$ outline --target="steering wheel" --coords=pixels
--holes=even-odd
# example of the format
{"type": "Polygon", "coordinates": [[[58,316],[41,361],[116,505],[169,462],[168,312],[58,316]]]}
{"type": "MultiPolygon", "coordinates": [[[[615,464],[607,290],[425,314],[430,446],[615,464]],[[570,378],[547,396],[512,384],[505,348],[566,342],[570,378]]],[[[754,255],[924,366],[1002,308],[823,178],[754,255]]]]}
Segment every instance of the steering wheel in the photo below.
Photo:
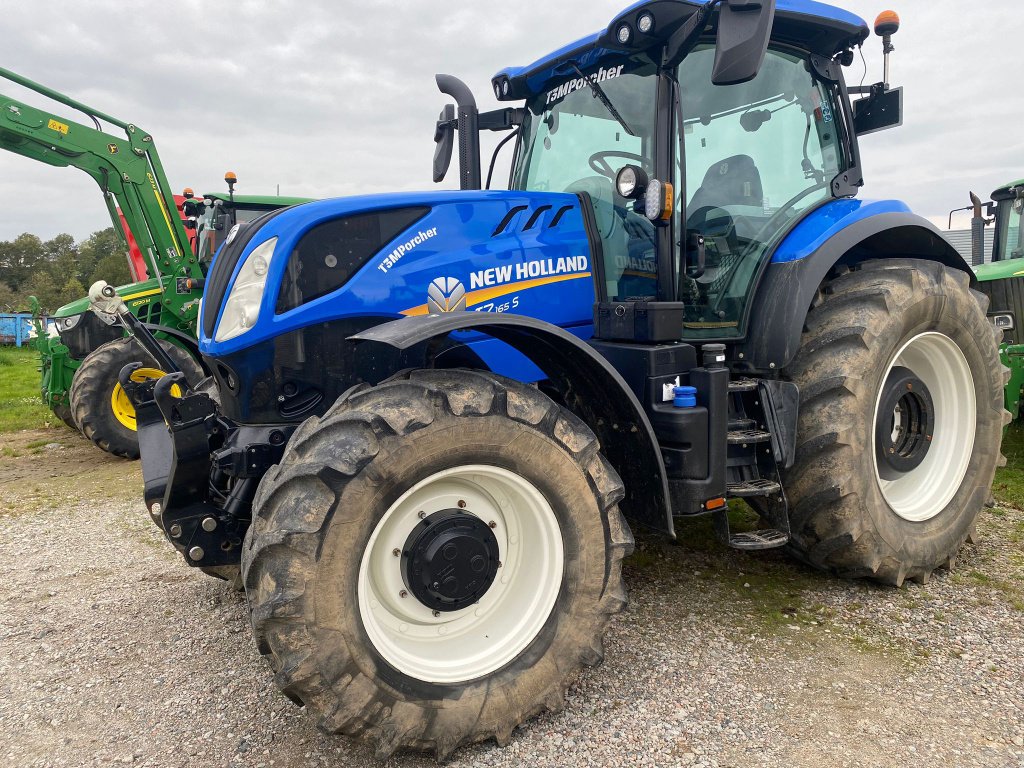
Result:
{"type": "Polygon", "coordinates": [[[589,159],[590,168],[597,173],[610,179],[614,182],[616,178],[617,173],[608,162],[608,158],[619,158],[628,160],[643,167],[648,164],[648,160],[639,154],[623,151],[613,150],[595,152],[589,159]]]}

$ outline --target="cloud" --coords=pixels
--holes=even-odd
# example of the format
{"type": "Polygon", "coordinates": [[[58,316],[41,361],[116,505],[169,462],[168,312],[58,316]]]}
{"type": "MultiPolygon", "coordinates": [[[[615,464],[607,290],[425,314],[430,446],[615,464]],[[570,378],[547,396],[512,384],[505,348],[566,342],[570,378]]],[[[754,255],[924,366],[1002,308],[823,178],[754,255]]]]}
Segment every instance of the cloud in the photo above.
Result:
{"type": "MultiPolygon", "coordinates": [[[[322,196],[429,188],[434,122],[445,99],[433,85],[435,72],[451,72],[470,83],[483,108],[491,108],[490,77],[504,66],[526,64],[578,37],[604,27],[626,3],[603,0],[523,0],[513,5],[452,0],[442,5],[408,0],[372,1],[359,4],[250,0],[217,6],[196,2],[126,4],[107,0],[38,0],[6,5],[0,23],[4,48],[0,64],[152,132],[173,189],[221,190],[223,172],[229,168],[239,175],[238,192],[322,196]]],[[[937,0],[903,9],[904,26],[894,40],[893,80],[907,89],[905,126],[863,139],[867,197],[901,197],[922,214],[943,219],[947,210],[964,205],[969,187],[986,194],[1008,179],[1024,176],[1024,142],[1015,126],[1023,121],[1015,43],[1024,37],[1024,19],[1015,0],[993,0],[982,14],[965,14],[961,1],[937,0]]],[[[65,230],[80,238],[108,224],[98,191],[83,173],[47,167],[0,151],[0,240],[29,230],[47,238],[65,230]]],[[[869,83],[881,77],[880,42],[873,36],[866,45],[869,83]]],[[[862,0],[849,0],[841,5],[870,19],[882,6],[862,0]]],[[[0,80],[0,92],[37,105],[45,102],[0,80]]],[[[861,73],[859,58],[847,74],[856,83],[861,73]]],[[[72,110],[60,109],[61,114],[82,121],[72,110]]],[[[497,137],[484,136],[487,150],[497,137]]]]}

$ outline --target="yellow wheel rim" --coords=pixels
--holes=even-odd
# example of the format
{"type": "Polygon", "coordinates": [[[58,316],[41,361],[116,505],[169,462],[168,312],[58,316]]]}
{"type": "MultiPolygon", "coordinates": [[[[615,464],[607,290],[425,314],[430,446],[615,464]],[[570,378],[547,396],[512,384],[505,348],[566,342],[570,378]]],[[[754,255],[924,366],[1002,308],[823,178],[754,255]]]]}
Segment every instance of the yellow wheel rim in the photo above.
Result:
{"type": "MultiPolygon", "coordinates": [[[[136,414],[133,403],[119,382],[115,384],[111,396],[111,406],[113,414],[119,423],[131,431],[137,431],[136,414]]],[[[131,375],[131,380],[138,383],[163,377],[166,372],[153,368],[139,368],[131,375]]],[[[181,390],[176,384],[171,390],[172,396],[181,397],[181,390]]]]}

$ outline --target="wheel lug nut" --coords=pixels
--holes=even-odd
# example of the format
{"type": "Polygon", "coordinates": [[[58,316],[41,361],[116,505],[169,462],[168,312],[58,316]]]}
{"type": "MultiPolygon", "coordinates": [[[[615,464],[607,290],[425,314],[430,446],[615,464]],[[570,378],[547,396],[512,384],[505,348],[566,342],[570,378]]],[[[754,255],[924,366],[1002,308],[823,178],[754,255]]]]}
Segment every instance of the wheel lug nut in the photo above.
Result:
{"type": "Polygon", "coordinates": [[[465,501],[464,500],[460,500],[457,502],[457,506],[462,509],[464,509],[467,505],[465,501]]]}
{"type": "Polygon", "coordinates": [[[497,527],[497,523],[493,520],[488,522],[489,527],[493,529],[497,527]]]}
{"type": "Polygon", "coordinates": [[[401,553],[399,549],[395,548],[392,552],[393,556],[398,557],[401,553]]]}
{"type": "Polygon", "coordinates": [[[424,511],[420,511],[418,514],[419,519],[423,519],[426,518],[426,514],[424,511]]]}
{"type": "Polygon", "coordinates": [[[405,598],[406,598],[408,594],[406,590],[401,590],[399,593],[399,597],[404,599],[405,598]]]}
{"type": "Polygon", "coordinates": [[[432,614],[435,618],[440,616],[441,615],[439,610],[434,610],[433,609],[432,614]]]}

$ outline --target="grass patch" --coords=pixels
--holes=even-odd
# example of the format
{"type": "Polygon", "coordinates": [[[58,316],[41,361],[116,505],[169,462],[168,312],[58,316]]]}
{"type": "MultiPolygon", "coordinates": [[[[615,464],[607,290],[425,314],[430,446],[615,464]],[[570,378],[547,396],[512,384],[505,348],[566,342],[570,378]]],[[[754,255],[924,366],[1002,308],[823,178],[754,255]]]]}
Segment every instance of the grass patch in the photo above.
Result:
{"type": "Polygon", "coordinates": [[[26,429],[35,429],[56,427],[61,423],[40,398],[39,354],[34,350],[26,347],[0,349],[0,434],[26,429]]]}
{"type": "Polygon", "coordinates": [[[1020,419],[1009,425],[1004,435],[1002,445],[1002,453],[1007,457],[1007,463],[1005,467],[997,469],[993,485],[993,494],[998,502],[1020,509],[1024,509],[1024,425],[1020,419]]]}

